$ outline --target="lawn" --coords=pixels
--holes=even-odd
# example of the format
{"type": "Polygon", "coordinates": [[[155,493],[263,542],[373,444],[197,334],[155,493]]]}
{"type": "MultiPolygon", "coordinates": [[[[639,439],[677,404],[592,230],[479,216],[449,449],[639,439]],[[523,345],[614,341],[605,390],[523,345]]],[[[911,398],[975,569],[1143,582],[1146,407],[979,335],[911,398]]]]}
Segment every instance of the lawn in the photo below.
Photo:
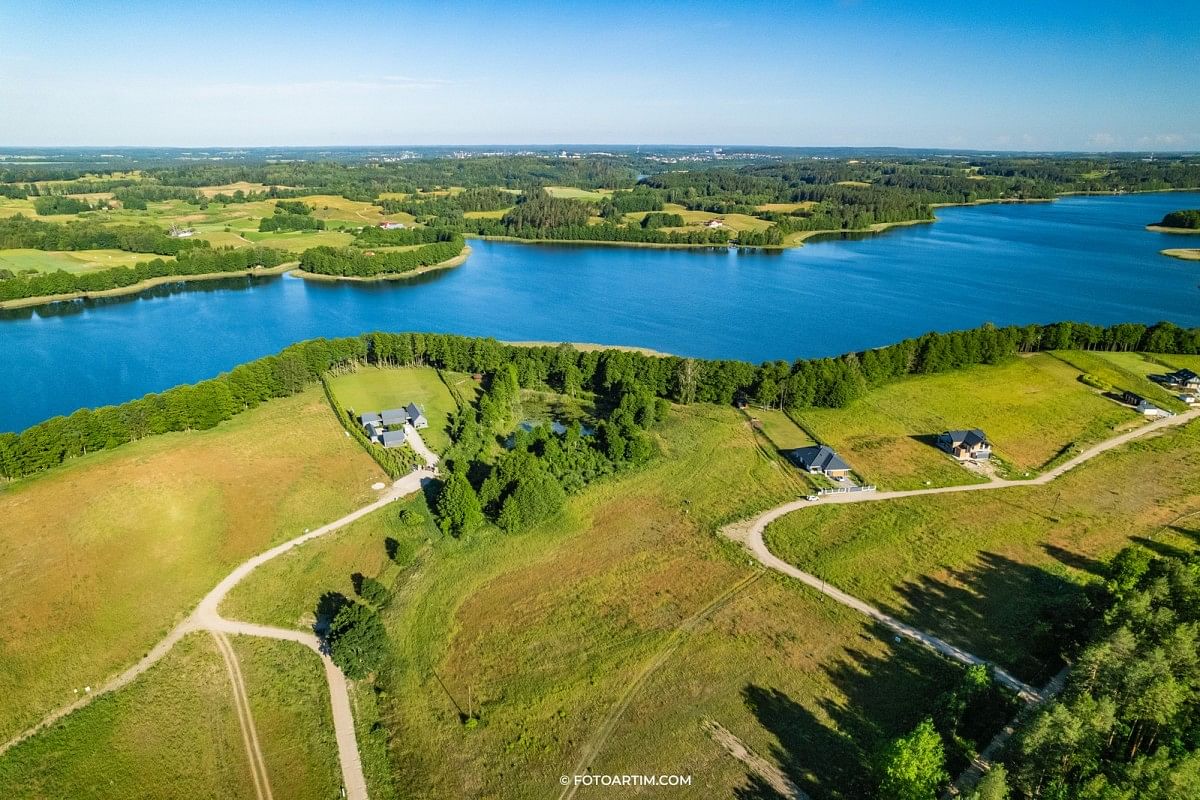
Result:
{"type": "Polygon", "coordinates": [[[349,245],[353,240],[352,234],[334,230],[314,231],[260,232],[256,229],[243,231],[241,235],[255,244],[293,251],[298,253],[310,248],[321,246],[343,247],[349,245]]]}
{"type": "MultiPolygon", "coordinates": [[[[436,452],[444,452],[450,443],[447,427],[449,416],[457,410],[457,405],[449,389],[439,376],[437,370],[427,367],[389,368],[364,367],[355,372],[330,379],[330,385],[340,403],[349,411],[359,414],[401,407],[413,401],[423,410],[429,422],[429,427],[420,433],[428,446],[436,452]]],[[[446,377],[451,382],[460,381],[463,376],[451,374],[446,377]]]]}
{"type": "Polygon", "coordinates": [[[891,490],[967,483],[980,480],[933,446],[933,437],[944,430],[981,427],[994,443],[994,451],[1013,478],[1035,473],[1082,447],[1140,422],[1132,411],[1104,398],[1078,380],[1079,371],[1050,354],[1034,354],[991,366],[980,366],[950,373],[908,377],[873,390],[844,409],[804,409],[794,413],[800,424],[817,438],[835,448],[865,480],[891,490]]]}
{"type": "MultiPolygon", "coordinates": [[[[5,798],[82,797],[129,798],[246,798],[252,782],[226,668],[209,633],[193,633],[181,641],[164,659],[128,687],[104,697],[0,757],[0,785],[7,787],[5,798]]],[[[275,796],[310,800],[337,797],[341,782],[324,669],[315,655],[293,643],[231,636],[241,667],[268,775],[275,796]]]]}
{"type": "Polygon", "coordinates": [[[777,449],[783,451],[810,446],[816,444],[815,440],[792,420],[785,412],[775,409],[751,408],[746,412],[752,419],[757,419],[763,432],[777,449]]]}
{"type": "Polygon", "coordinates": [[[78,273],[123,266],[128,266],[158,258],[171,261],[171,257],[167,257],[144,253],[134,253],[112,249],[104,249],[69,251],[49,251],[30,249],[0,249],[0,269],[7,269],[14,272],[31,269],[46,272],[62,270],[72,273],[78,273]]]}
{"type": "Polygon", "coordinates": [[[1042,680],[1057,666],[1044,645],[1040,609],[1071,596],[1076,585],[1094,578],[1099,563],[1131,541],[1143,540],[1152,548],[1165,551],[1200,544],[1200,493],[1200,423],[1108,452],[1047,485],[836,506],[820,506],[794,513],[769,526],[766,539],[773,553],[920,628],[929,630],[986,658],[994,659],[1028,680],[1042,680]]]}
{"type": "Polygon", "coordinates": [[[141,655],[235,564],[275,543],[337,518],[375,497],[371,485],[383,477],[375,463],[340,429],[319,387],[290,398],[272,401],[208,431],[166,434],[73,460],[56,469],[0,490],[0,548],[7,556],[0,574],[0,602],[7,611],[0,665],[0,739],[6,739],[72,699],[75,687],[99,684],[141,655]]]}
{"type": "Polygon", "coordinates": [[[367,763],[372,796],[541,798],[558,794],[558,775],[572,772],[581,749],[636,677],[665,655],[599,749],[594,772],[692,773],[693,786],[655,792],[667,797],[725,797],[750,785],[744,767],[708,738],[699,723],[713,717],[783,769],[815,798],[867,797],[864,780],[873,748],[916,723],[957,670],[914,647],[893,641],[853,612],[818,601],[812,592],[771,575],[758,578],[747,557],[716,536],[717,525],[795,496],[793,479],[759,445],[742,415],[731,409],[697,406],[674,411],[656,434],[662,453],[648,468],[594,485],[572,499],[561,519],[516,536],[484,530],[458,540],[438,535],[415,500],[409,522],[393,506],[263,567],[234,592],[225,607],[267,621],[305,627],[323,589],[350,594],[352,573],[377,576],[396,593],[383,614],[395,649],[396,667],[380,679],[378,694],[361,684],[354,693],[361,719],[380,721],[366,739],[373,760],[386,748],[387,765],[367,763]],[[735,590],[691,636],[671,637],[683,622],[729,590],[735,590]],[[476,728],[463,726],[459,714],[471,710],[481,715],[476,728]]]}

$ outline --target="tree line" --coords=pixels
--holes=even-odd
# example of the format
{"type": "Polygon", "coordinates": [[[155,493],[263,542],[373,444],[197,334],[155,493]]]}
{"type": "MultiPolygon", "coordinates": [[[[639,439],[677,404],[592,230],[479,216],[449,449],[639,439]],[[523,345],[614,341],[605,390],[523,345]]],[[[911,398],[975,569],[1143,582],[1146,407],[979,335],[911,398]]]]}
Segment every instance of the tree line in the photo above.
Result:
{"type": "Polygon", "coordinates": [[[0,219],[0,249],[21,248],[70,251],[89,249],[116,249],[132,252],[162,255],[176,255],[187,249],[208,247],[208,243],[202,240],[173,238],[160,228],[152,225],[106,225],[88,219],[61,223],[34,220],[19,214],[12,217],[0,219]]]}
{"type": "Polygon", "coordinates": [[[421,246],[413,250],[373,252],[351,247],[322,246],[305,250],[300,257],[300,266],[305,271],[321,275],[352,277],[367,277],[408,272],[426,266],[430,266],[444,262],[461,255],[465,244],[461,235],[454,234],[451,239],[421,246]]]}
{"type": "Polygon", "coordinates": [[[324,221],[313,216],[313,208],[302,202],[298,201],[278,200],[275,204],[273,215],[260,220],[259,232],[305,231],[324,230],[326,226],[324,221]]]}
{"type": "Polygon", "coordinates": [[[277,248],[261,247],[241,248],[195,248],[182,251],[174,260],[154,259],[132,265],[79,273],[70,273],[62,270],[46,273],[27,273],[0,280],[0,301],[86,292],[96,292],[132,286],[150,279],[172,276],[189,276],[243,271],[255,267],[273,267],[290,260],[291,254],[277,248]]]}
{"type": "Polygon", "coordinates": [[[1166,322],[1153,325],[1126,323],[1107,327],[1067,321],[1055,324],[982,328],[948,333],[930,333],[885,347],[830,358],[767,362],[757,365],[735,360],[705,360],[613,350],[581,352],[570,346],[518,347],[489,339],[426,333],[372,333],[353,338],[307,341],[214,378],[123,404],[56,417],[17,433],[0,434],[0,475],[11,478],[34,474],[83,453],[116,446],[154,433],[210,427],[271,397],[296,393],[331,370],[370,364],[382,366],[429,365],[453,371],[491,373],[510,363],[522,388],[549,388],[570,394],[584,388],[603,393],[623,382],[673,402],[730,404],[736,399],[757,397],[763,404],[795,408],[806,406],[844,407],[870,388],[905,375],[946,371],[983,363],[994,363],[1018,352],[1059,349],[1081,349],[1200,354],[1200,328],[1185,329],[1166,322]]]}

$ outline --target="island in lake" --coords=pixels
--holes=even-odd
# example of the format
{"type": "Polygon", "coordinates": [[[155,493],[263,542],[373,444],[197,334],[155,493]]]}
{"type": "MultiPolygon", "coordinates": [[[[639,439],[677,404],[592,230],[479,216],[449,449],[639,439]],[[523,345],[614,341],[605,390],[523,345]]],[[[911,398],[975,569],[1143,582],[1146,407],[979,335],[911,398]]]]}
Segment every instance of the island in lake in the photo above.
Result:
{"type": "Polygon", "coordinates": [[[1148,230],[1160,232],[1189,234],[1194,233],[1200,233],[1200,209],[1184,209],[1167,213],[1160,222],[1147,225],[1148,230]]]}

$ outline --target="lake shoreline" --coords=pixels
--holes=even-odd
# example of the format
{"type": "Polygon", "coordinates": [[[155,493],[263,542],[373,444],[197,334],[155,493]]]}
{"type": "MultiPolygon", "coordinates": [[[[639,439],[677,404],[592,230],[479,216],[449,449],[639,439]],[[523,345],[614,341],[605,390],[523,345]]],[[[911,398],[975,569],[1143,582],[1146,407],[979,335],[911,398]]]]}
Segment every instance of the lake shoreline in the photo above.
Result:
{"type": "Polygon", "coordinates": [[[299,267],[292,270],[292,274],[306,280],[329,282],[375,283],[383,281],[391,281],[404,280],[441,270],[460,266],[466,262],[471,253],[470,246],[464,246],[463,251],[458,255],[445,261],[404,272],[396,273],[383,273],[373,276],[352,276],[330,275],[308,272],[299,267]]]}
{"type": "Polygon", "coordinates": [[[1184,248],[1172,248],[1159,251],[1163,255],[1172,258],[1189,261],[1200,261],[1200,249],[1184,248]]]}
{"type": "Polygon", "coordinates": [[[229,278],[267,276],[277,276],[296,269],[298,262],[288,262],[275,267],[265,268],[260,267],[228,272],[206,273],[194,275],[182,275],[160,276],[123,287],[97,291],[76,292],[53,295],[46,295],[0,301],[0,310],[18,309],[76,300],[112,297],[136,294],[161,285],[217,280],[229,278]]]}
{"type": "Polygon", "coordinates": [[[1182,228],[1164,226],[1157,224],[1151,224],[1145,226],[1146,231],[1179,235],[1195,235],[1200,234],[1200,229],[1182,228]]]}

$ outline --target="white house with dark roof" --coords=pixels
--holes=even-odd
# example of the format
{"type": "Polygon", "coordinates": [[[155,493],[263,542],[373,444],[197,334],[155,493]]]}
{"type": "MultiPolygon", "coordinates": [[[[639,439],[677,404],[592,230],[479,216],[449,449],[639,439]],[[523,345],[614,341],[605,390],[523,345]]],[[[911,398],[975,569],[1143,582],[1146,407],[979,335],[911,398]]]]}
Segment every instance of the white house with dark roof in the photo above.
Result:
{"type": "Polygon", "coordinates": [[[981,429],[947,431],[939,435],[937,439],[938,447],[961,461],[975,460],[982,461],[988,460],[991,455],[991,444],[986,435],[981,429]]]}
{"type": "Polygon", "coordinates": [[[826,445],[818,445],[795,449],[791,451],[791,457],[797,464],[811,474],[821,474],[834,479],[848,477],[851,467],[831,448],[826,445]]]}

